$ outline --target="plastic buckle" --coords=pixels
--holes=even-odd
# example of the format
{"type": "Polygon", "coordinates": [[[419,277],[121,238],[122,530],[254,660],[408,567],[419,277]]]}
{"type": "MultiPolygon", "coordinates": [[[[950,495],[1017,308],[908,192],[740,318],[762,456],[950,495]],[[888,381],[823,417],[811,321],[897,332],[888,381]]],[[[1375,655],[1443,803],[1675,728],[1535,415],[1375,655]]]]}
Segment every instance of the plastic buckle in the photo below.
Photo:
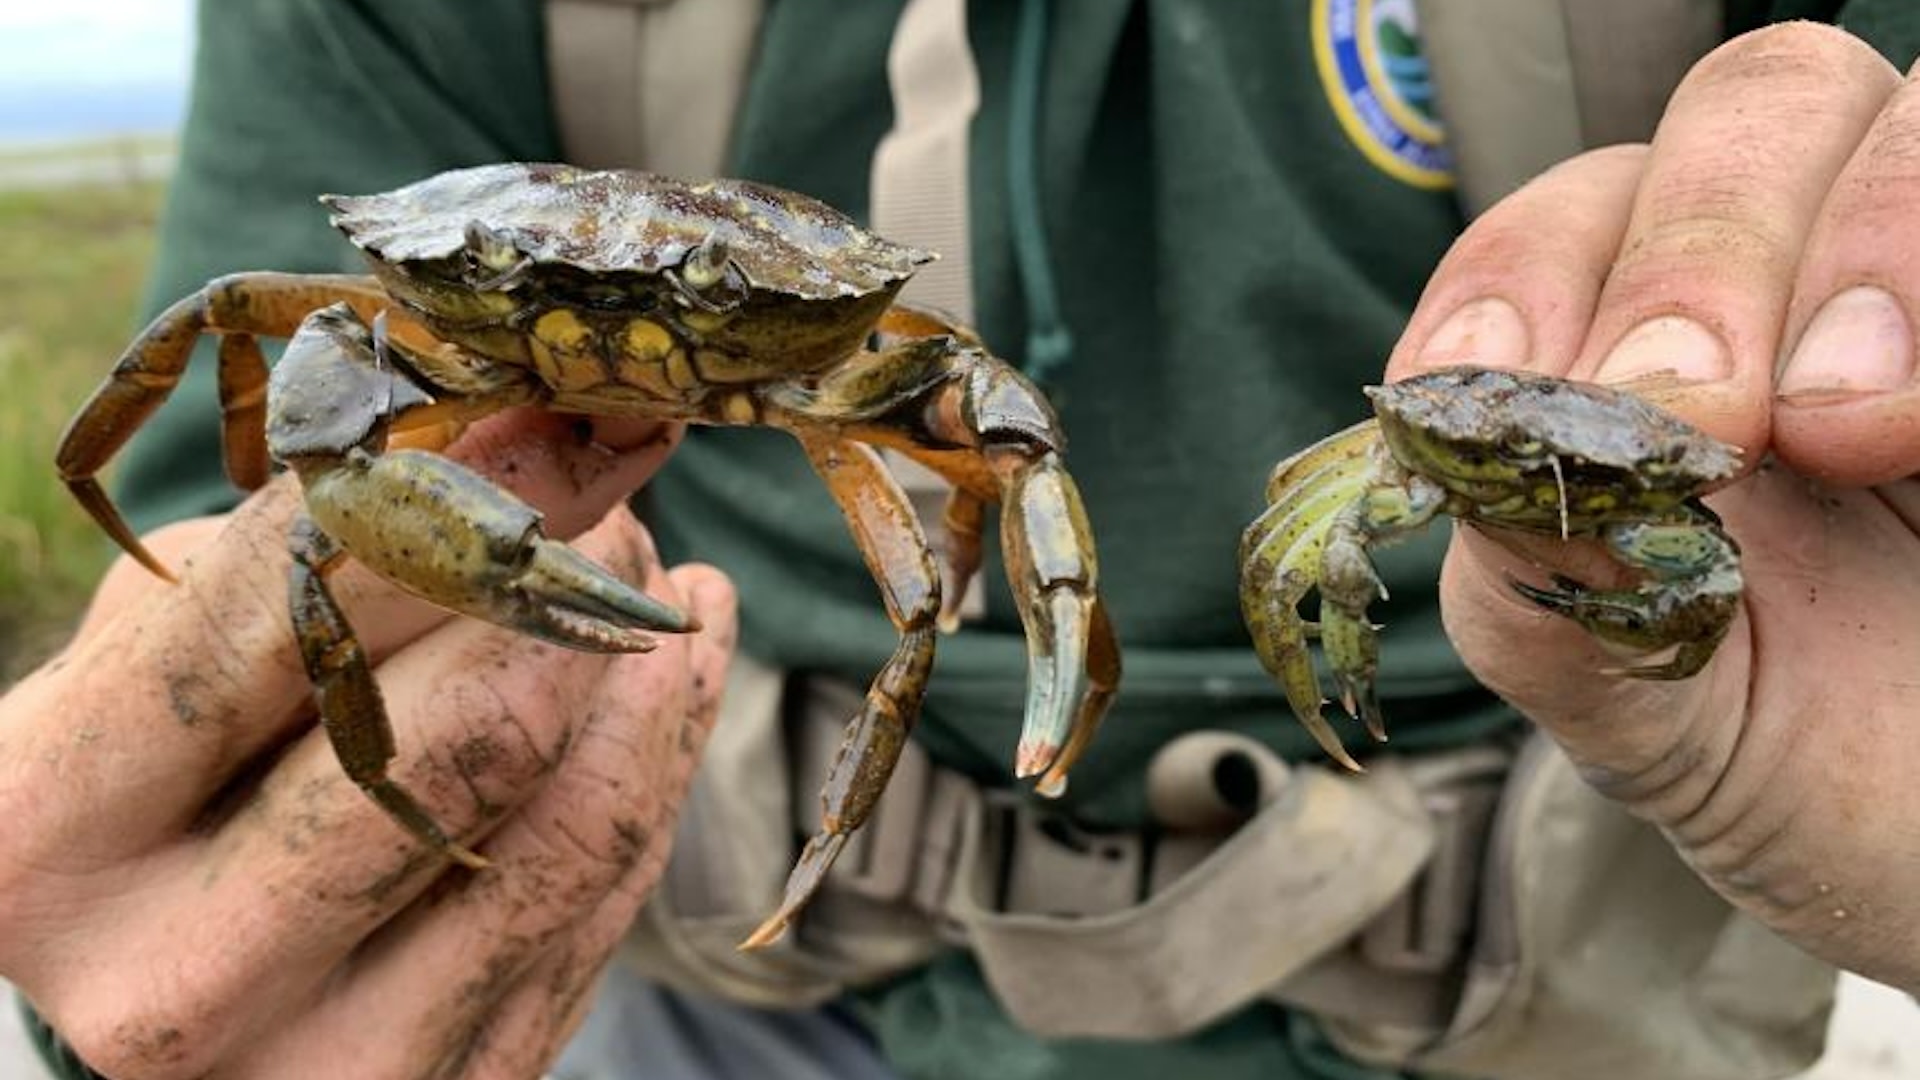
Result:
{"type": "Polygon", "coordinates": [[[1113,912],[1139,904],[1144,897],[1151,845],[1145,833],[1129,831],[1092,831],[1013,792],[993,792],[986,801],[990,823],[1001,865],[993,907],[1000,912],[1062,916],[1088,916],[1113,912]]]}
{"type": "Polygon", "coordinates": [[[1392,973],[1435,974],[1447,971],[1457,963],[1474,920],[1483,853],[1500,789],[1497,780],[1423,791],[1422,805],[1433,821],[1435,842],[1430,860],[1402,894],[1359,934],[1356,947],[1365,963],[1392,973]]]}

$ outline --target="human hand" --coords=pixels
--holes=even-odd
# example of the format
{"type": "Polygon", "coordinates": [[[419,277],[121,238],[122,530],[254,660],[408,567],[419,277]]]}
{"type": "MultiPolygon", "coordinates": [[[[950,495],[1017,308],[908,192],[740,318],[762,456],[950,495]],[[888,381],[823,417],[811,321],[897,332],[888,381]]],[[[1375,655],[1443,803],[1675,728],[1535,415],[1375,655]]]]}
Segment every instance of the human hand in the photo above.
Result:
{"type": "Polygon", "coordinates": [[[153,534],[155,551],[183,572],[179,586],[164,585],[124,558],[106,578],[73,645],[0,699],[0,969],[93,1067],[113,1077],[538,1077],[582,1017],[598,972],[663,868],[681,799],[713,719],[734,637],[732,586],[711,567],[661,568],[645,532],[621,504],[668,456],[679,428],[596,421],[590,442],[552,414],[517,412],[482,423],[448,451],[546,512],[548,531],[705,623],[697,635],[664,635],[649,655],[595,655],[564,650],[432,608],[354,565],[335,575],[336,590],[374,660],[400,746],[393,772],[450,831],[493,863],[472,873],[421,847],[348,780],[313,720],[311,693],[289,626],[287,531],[299,494],[284,476],[227,517],[185,523],[153,534]]]}
{"type": "Polygon", "coordinates": [[[1389,379],[1460,361],[1610,382],[1671,376],[1660,403],[1744,451],[1749,474],[1709,500],[1744,549],[1744,609],[1708,668],[1685,682],[1645,682],[1601,673],[1620,662],[1573,623],[1548,615],[1510,590],[1509,578],[1539,582],[1541,564],[1603,581],[1607,560],[1591,548],[1457,529],[1442,579],[1447,630],[1476,675],[1556,737],[1595,787],[1661,828],[1714,888],[1771,927],[1829,961],[1910,990],[1920,989],[1920,754],[1920,650],[1920,416],[1911,314],[1920,298],[1919,89],[1860,41],[1827,27],[1793,23],[1739,37],[1700,62],[1677,91],[1652,146],[1594,151],[1552,170],[1478,219],[1439,268],[1388,368],[1389,379]]]}

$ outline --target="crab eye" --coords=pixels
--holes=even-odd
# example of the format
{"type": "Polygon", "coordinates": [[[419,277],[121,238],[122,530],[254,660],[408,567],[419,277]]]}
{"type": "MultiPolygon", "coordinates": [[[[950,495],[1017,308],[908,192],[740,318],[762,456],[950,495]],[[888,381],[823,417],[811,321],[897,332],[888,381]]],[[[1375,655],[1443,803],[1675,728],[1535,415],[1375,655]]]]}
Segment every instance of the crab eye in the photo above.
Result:
{"type": "Polygon", "coordinates": [[[725,279],[730,252],[727,241],[717,233],[709,233],[703,241],[687,255],[680,268],[681,279],[690,287],[699,291],[706,291],[725,279]]]}
{"type": "Polygon", "coordinates": [[[681,299],[689,306],[713,314],[724,314],[739,306],[746,298],[746,289],[743,278],[731,262],[729,243],[716,232],[710,232],[668,275],[677,288],[681,299]]]}
{"type": "Polygon", "coordinates": [[[481,221],[473,220],[468,223],[464,231],[465,253],[470,271],[469,282],[479,290],[496,290],[510,287],[531,263],[530,258],[518,248],[511,236],[505,232],[491,228],[481,221]]]}

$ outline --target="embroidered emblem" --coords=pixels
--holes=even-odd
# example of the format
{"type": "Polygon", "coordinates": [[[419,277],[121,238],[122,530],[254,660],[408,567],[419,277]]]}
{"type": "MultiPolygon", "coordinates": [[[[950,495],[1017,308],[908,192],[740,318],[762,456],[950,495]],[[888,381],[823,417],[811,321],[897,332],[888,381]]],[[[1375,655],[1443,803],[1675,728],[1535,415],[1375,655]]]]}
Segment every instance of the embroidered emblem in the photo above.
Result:
{"type": "Polygon", "coordinates": [[[1312,36],[1316,66],[1331,105],[1343,129],[1368,160],[1397,179],[1420,188],[1437,189],[1452,187],[1452,158],[1433,107],[1433,88],[1420,46],[1414,0],[1312,0],[1312,36]]]}

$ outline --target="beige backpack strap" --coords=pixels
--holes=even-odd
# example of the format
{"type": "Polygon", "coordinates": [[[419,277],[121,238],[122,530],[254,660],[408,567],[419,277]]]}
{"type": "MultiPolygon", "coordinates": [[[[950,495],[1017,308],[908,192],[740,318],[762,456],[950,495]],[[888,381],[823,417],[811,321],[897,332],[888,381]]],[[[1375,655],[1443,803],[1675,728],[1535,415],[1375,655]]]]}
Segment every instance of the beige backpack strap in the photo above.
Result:
{"type": "Polygon", "coordinates": [[[1723,20],[1720,0],[1418,0],[1420,34],[1454,159],[1461,202],[1474,215],[1549,166],[1586,148],[1650,138],[1669,96],[1691,65],[1721,40],[1723,20]]]}
{"type": "Polygon", "coordinates": [[[735,113],[742,99],[765,0],[548,0],[545,7],[550,91],[567,159],[582,166],[643,168],[673,176],[704,177],[725,173],[735,113]]]}
{"type": "MultiPolygon", "coordinates": [[[[963,324],[973,323],[974,305],[970,257],[968,159],[969,128],[980,102],[980,85],[967,32],[966,0],[909,0],[897,23],[886,61],[894,111],[893,125],[875,150],[870,177],[870,222],[875,231],[896,241],[939,253],[939,260],[921,269],[902,291],[902,299],[941,310],[963,324]]],[[[937,545],[944,542],[943,514],[952,488],[943,478],[894,450],[883,452],[889,469],[911,500],[924,530],[937,545]]],[[[961,620],[974,620],[986,610],[983,581],[976,575],[957,608],[961,620]]]]}
{"type": "Polygon", "coordinates": [[[966,324],[973,322],[967,157],[969,127],[980,101],[979,80],[967,35],[966,0],[909,0],[896,28],[887,63],[894,108],[894,125],[876,149],[871,176],[871,222],[875,231],[893,240],[940,253],[941,260],[919,271],[904,289],[902,298],[941,309],[966,324]]]}

